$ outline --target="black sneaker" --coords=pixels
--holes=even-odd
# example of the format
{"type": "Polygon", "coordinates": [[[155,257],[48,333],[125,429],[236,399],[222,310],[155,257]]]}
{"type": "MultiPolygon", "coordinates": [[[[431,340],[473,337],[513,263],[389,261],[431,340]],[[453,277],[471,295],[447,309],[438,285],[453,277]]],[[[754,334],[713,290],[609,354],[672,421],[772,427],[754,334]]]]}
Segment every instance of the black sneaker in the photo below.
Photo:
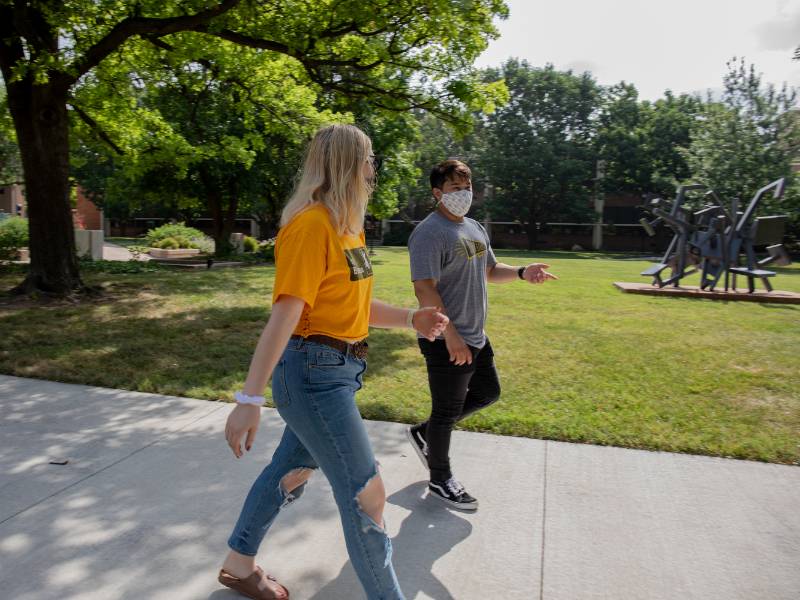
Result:
{"type": "Polygon", "coordinates": [[[406,435],[408,439],[426,470],[429,468],[428,461],[428,446],[421,427],[419,426],[414,426],[406,429],[406,435]]]}
{"type": "Polygon", "coordinates": [[[466,511],[476,511],[478,508],[478,500],[468,494],[464,488],[456,479],[452,477],[446,481],[437,481],[431,480],[428,485],[429,493],[454,508],[466,511]]]}

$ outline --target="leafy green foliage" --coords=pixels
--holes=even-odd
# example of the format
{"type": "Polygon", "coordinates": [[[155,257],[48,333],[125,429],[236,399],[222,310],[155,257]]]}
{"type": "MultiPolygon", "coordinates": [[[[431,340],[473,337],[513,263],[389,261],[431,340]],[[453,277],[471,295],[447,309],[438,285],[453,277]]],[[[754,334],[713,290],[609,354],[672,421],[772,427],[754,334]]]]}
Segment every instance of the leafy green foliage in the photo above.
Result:
{"type": "Polygon", "coordinates": [[[258,253],[264,260],[273,261],[274,259],[276,238],[272,238],[267,240],[259,242],[258,253]]]}
{"type": "Polygon", "coordinates": [[[153,243],[152,247],[159,249],[180,249],[181,247],[180,242],[175,238],[171,237],[167,237],[153,243]]]}
{"type": "Polygon", "coordinates": [[[22,181],[22,165],[13,124],[8,110],[6,89],[4,85],[0,85],[0,185],[22,181]]]}
{"type": "Polygon", "coordinates": [[[759,188],[781,177],[788,178],[789,186],[783,200],[779,204],[768,197],[759,208],[763,214],[790,214],[795,227],[800,227],[800,187],[790,165],[800,154],[800,120],[795,109],[797,90],[785,86],[779,90],[772,85],[763,85],[753,65],[747,66],[743,60],[728,63],[728,72],[724,79],[724,91],[721,101],[708,101],[704,106],[701,123],[696,129],[685,155],[694,179],[711,186],[721,197],[729,200],[735,197],[746,203],[751,199],[759,188]]]}
{"type": "MultiPolygon", "coordinates": [[[[411,220],[424,218],[435,204],[431,192],[429,177],[431,169],[437,164],[449,158],[455,158],[465,161],[473,168],[473,185],[476,189],[484,187],[487,175],[476,152],[476,140],[480,140],[482,131],[478,120],[479,129],[476,135],[461,135],[452,127],[429,113],[416,112],[414,127],[417,134],[408,149],[414,160],[414,175],[399,182],[398,188],[400,197],[406,199],[407,209],[404,216],[411,220]]],[[[383,241],[388,245],[404,245],[407,241],[409,233],[393,224],[391,234],[383,241]]]]}
{"type": "MultiPolygon", "coordinates": [[[[517,220],[534,224],[558,218],[578,218],[588,212],[588,195],[585,185],[592,178],[595,161],[593,146],[594,115],[598,107],[600,89],[588,73],[580,75],[556,71],[550,64],[542,69],[532,67],[527,62],[510,59],[499,71],[487,70],[488,79],[503,79],[511,93],[509,102],[484,119],[483,127],[475,134],[484,138],[480,161],[489,177],[495,195],[486,203],[493,217],[517,220]]],[[[527,226],[529,245],[535,244],[536,232],[535,226],[527,226]]]]}
{"type": "Polygon", "coordinates": [[[19,249],[28,246],[29,241],[28,220],[21,217],[10,217],[0,220],[0,260],[11,260],[15,259],[19,249]]]}
{"type": "Polygon", "coordinates": [[[170,223],[152,229],[148,231],[145,238],[147,243],[150,247],[166,247],[155,245],[162,241],[168,240],[177,244],[176,248],[184,247],[188,248],[192,242],[201,241],[205,236],[202,232],[194,228],[186,226],[184,223],[170,223]],[[179,244],[183,242],[183,247],[179,244]]]}
{"type": "Polygon", "coordinates": [[[125,261],[95,260],[83,256],[80,260],[82,270],[88,272],[112,274],[128,274],[151,273],[161,271],[165,268],[155,261],[139,261],[135,260],[125,261]]]}
{"type": "Polygon", "coordinates": [[[127,246],[127,250],[131,253],[132,259],[138,261],[142,254],[146,254],[149,247],[135,244],[133,245],[127,246]]]}
{"type": "MultiPolygon", "coordinates": [[[[43,220],[34,227],[36,246],[58,242],[61,255],[71,254],[68,206],[52,201],[50,190],[60,197],[67,192],[68,119],[83,138],[107,145],[114,155],[98,161],[100,172],[79,175],[99,201],[122,212],[130,211],[122,194],[141,191],[168,198],[181,211],[210,210],[215,224],[216,252],[229,253],[227,235],[240,204],[262,199],[243,190],[259,186],[259,160],[275,160],[264,138],[272,134],[298,140],[340,99],[368,102],[373,109],[401,112],[416,108],[427,109],[463,129],[470,128],[472,111],[492,108],[503,96],[503,84],[478,78],[471,64],[498,33],[492,20],[508,16],[503,0],[396,0],[338,0],[250,2],[239,0],[144,0],[133,3],[114,0],[71,0],[64,2],[0,3],[3,45],[0,62],[16,130],[28,132],[20,142],[24,154],[36,155],[36,164],[48,164],[49,187],[29,185],[43,173],[26,173],[33,215],[43,220]],[[58,144],[38,144],[43,126],[58,144]],[[34,105],[47,107],[47,118],[26,108],[34,105]],[[48,210],[60,210],[59,218],[44,218],[48,210]]],[[[77,264],[37,252],[28,287],[45,288],[57,281],[61,293],[80,286],[77,264]]],[[[88,143],[73,169],[89,168],[100,152],[88,143]]],[[[337,113],[332,120],[347,120],[349,115],[337,113]]]]}
{"type": "Polygon", "coordinates": [[[681,149],[688,146],[703,103],[698,97],[687,95],[676,97],[668,91],[663,98],[652,103],[638,100],[638,93],[633,85],[622,83],[605,89],[598,121],[596,143],[598,159],[605,162],[600,188],[605,192],[653,193],[671,196],[677,184],[689,177],[690,171],[681,149]]]}
{"type": "Polygon", "coordinates": [[[259,247],[258,240],[250,236],[244,236],[243,240],[243,244],[244,252],[251,253],[257,252],[259,247]]]}

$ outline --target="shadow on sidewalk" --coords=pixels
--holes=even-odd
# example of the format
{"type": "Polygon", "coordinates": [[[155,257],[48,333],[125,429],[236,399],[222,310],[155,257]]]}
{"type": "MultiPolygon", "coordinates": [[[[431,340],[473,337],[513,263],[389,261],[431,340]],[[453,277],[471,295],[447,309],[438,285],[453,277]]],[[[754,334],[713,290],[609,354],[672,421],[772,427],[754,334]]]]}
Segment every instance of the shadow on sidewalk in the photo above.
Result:
{"type": "MultiPolygon", "coordinates": [[[[437,600],[456,600],[444,584],[432,572],[433,564],[471,534],[472,528],[471,523],[433,500],[425,497],[426,482],[416,482],[389,496],[386,502],[412,511],[402,522],[399,532],[393,539],[393,563],[404,594],[408,600],[414,599],[421,593],[437,600]]],[[[309,600],[336,600],[353,599],[355,594],[361,596],[361,587],[349,560],[335,579],[325,585],[309,600]]]]}

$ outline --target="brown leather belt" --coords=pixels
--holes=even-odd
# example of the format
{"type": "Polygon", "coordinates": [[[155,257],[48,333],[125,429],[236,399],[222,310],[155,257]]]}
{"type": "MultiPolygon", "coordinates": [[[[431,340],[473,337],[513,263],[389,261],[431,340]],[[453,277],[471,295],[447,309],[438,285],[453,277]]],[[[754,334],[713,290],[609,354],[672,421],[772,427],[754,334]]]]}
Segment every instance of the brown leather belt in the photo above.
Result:
{"type": "Polygon", "coordinates": [[[349,343],[332,337],[319,334],[315,334],[304,337],[297,335],[292,335],[290,339],[300,339],[325,345],[337,350],[345,355],[349,354],[360,359],[366,359],[368,350],[368,343],[364,340],[354,343],[349,343]]]}

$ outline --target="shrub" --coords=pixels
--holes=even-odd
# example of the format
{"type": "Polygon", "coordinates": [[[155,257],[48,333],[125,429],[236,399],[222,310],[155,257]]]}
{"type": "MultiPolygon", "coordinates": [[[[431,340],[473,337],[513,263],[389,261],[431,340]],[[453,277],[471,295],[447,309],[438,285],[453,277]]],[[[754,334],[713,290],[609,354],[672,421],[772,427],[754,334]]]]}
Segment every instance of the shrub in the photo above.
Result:
{"type": "Polygon", "coordinates": [[[257,252],[259,248],[259,244],[257,240],[250,236],[244,236],[243,241],[243,246],[244,252],[253,253],[257,252]]]}
{"type": "Polygon", "coordinates": [[[172,237],[178,244],[179,248],[186,249],[193,248],[197,248],[197,245],[189,239],[181,235],[172,237]]]}
{"type": "Polygon", "coordinates": [[[189,247],[188,244],[204,240],[206,236],[199,230],[187,226],[184,223],[166,224],[148,231],[146,235],[147,244],[151,247],[159,247],[154,244],[165,239],[171,238],[177,241],[184,240],[187,245],[182,247],[189,247]]]}
{"type": "Polygon", "coordinates": [[[28,234],[28,220],[21,217],[11,217],[0,221],[0,260],[14,260],[20,248],[28,246],[29,239],[28,234]]]}
{"type": "Polygon", "coordinates": [[[274,260],[275,238],[270,239],[259,243],[258,248],[258,252],[261,257],[266,260],[272,261],[274,260]]]}
{"type": "Polygon", "coordinates": [[[213,254],[215,251],[215,243],[213,239],[205,235],[202,239],[196,239],[192,240],[192,247],[200,250],[204,254],[213,254]]]}
{"type": "Polygon", "coordinates": [[[178,241],[174,238],[169,237],[155,242],[151,247],[162,249],[179,249],[180,245],[178,241]]]}
{"type": "Polygon", "coordinates": [[[139,261],[141,255],[147,253],[148,248],[146,246],[136,245],[132,245],[127,248],[129,252],[130,252],[132,256],[132,260],[139,261]]]}

